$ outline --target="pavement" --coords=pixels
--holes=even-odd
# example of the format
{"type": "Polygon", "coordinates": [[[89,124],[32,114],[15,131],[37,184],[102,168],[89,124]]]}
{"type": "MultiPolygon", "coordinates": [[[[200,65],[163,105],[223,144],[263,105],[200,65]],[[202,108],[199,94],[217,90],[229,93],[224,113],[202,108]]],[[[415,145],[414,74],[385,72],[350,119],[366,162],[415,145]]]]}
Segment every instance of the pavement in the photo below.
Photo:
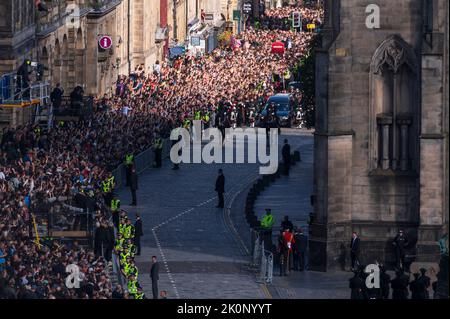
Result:
{"type": "MultiPolygon", "coordinates": [[[[300,151],[301,161],[292,166],[289,176],[282,176],[262,192],[255,201],[254,210],[257,217],[261,220],[267,208],[271,208],[275,221],[274,230],[278,228],[286,215],[296,227],[301,227],[306,235],[309,233],[308,220],[309,214],[313,209],[310,202],[310,197],[313,191],[313,174],[314,136],[305,132],[298,132],[302,135],[300,139],[293,137],[287,137],[292,140],[291,147],[292,151],[300,151]]],[[[273,298],[290,299],[347,299],[351,296],[347,281],[354,275],[349,272],[330,272],[326,273],[309,271],[301,272],[291,272],[288,276],[280,277],[278,265],[274,265],[274,275],[272,284],[268,288],[273,298]]],[[[273,231],[273,243],[277,242],[278,231],[273,231]]]]}
{"type": "MultiPolygon", "coordinates": [[[[249,269],[250,233],[243,211],[247,191],[259,176],[259,164],[181,164],[179,171],[173,171],[171,161],[166,158],[161,169],[148,169],[139,176],[138,207],[132,207],[124,204],[131,202],[131,195],[128,189],[122,189],[120,195],[122,206],[134,221],[134,213],[140,213],[143,222],[144,234],[142,238],[142,254],[136,259],[139,270],[139,280],[147,297],[151,298],[150,260],[153,255],[157,256],[160,266],[159,290],[166,290],[169,298],[194,299],[260,299],[281,298],[292,295],[292,288],[296,298],[316,296],[322,296],[321,290],[298,287],[303,282],[310,282],[309,287],[320,277],[310,277],[308,273],[303,280],[296,281],[292,284],[280,278],[273,287],[267,287],[256,282],[256,273],[249,269]],[[217,209],[217,196],[214,189],[218,168],[223,168],[226,180],[225,209],[217,209]]],[[[277,213],[294,215],[294,211],[301,212],[293,221],[300,223],[305,223],[304,212],[310,213],[306,208],[309,198],[312,181],[311,177],[303,179],[294,178],[298,173],[293,170],[292,180],[283,180],[288,184],[289,191],[283,201],[276,197],[269,198],[272,207],[279,206],[277,213]],[[281,208],[283,203],[293,203],[292,212],[281,208]]],[[[280,138],[280,150],[282,140],[287,137],[294,150],[298,148],[303,149],[302,154],[304,168],[312,175],[312,153],[307,150],[312,147],[312,132],[300,130],[285,130],[280,138]]],[[[322,275],[324,288],[333,280],[322,275]]]]}

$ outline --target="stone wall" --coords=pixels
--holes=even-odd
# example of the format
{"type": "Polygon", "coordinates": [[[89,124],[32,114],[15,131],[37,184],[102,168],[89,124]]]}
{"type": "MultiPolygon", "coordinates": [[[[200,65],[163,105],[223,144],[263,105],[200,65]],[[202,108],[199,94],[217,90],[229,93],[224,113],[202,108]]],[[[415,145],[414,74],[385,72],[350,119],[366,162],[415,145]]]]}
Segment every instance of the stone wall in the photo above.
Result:
{"type": "MultiPolygon", "coordinates": [[[[448,206],[448,194],[444,194],[447,172],[445,145],[448,134],[448,123],[443,116],[448,108],[448,99],[443,88],[445,74],[443,60],[444,55],[443,42],[446,21],[448,34],[448,16],[441,13],[434,27],[434,41],[430,54],[424,52],[424,35],[422,29],[423,2],[416,0],[388,2],[384,1],[351,1],[341,0],[338,5],[327,0],[326,6],[330,10],[339,8],[339,12],[327,12],[323,46],[318,50],[317,71],[317,111],[315,181],[314,195],[315,214],[311,229],[311,245],[323,252],[314,252],[318,260],[311,259],[313,267],[323,270],[341,267],[342,256],[348,256],[348,246],[352,231],[358,231],[362,240],[363,262],[384,261],[393,261],[391,241],[399,228],[405,228],[414,244],[410,254],[418,254],[418,258],[430,260],[435,252],[436,242],[445,217],[444,207],[448,206]],[[384,170],[377,166],[383,136],[378,131],[377,106],[386,104],[386,88],[390,85],[398,98],[392,102],[400,117],[408,115],[407,139],[397,137],[401,143],[407,145],[408,168],[399,170],[395,163],[402,155],[398,144],[389,145],[388,150],[393,159],[388,163],[393,167],[384,170]],[[377,85],[374,67],[379,51],[384,58],[396,60],[397,48],[403,55],[398,65],[405,64],[403,74],[377,85]],[[366,7],[370,4],[378,4],[381,10],[381,28],[375,30],[366,28],[366,7]]],[[[394,125],[389,134],[401,136],[395,125],[400,120],[394,111],[394,125]]],[[[439,1],[439,11],[445,6],[444,1],[439,1]]]]}

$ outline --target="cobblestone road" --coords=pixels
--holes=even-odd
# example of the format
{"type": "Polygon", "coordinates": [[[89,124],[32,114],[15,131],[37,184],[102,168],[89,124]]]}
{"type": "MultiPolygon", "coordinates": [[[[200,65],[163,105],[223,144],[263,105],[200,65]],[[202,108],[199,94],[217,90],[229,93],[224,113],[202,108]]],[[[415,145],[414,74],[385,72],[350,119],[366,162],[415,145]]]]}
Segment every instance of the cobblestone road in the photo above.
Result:
{"type": "MultiPolygon", "coordinates": [[[[157,255],[160,263],[160,290],[167,290],[169,298],[269,298],[268,290],[256,283],[255,275],[247,269],[249,259],[246,249],[249,243],[245,235],[248,229],[239,207],[243,208],[243,196],[247,188],[258,176],[259,164],[182,164],[179,171],[172,171],[170,161],[166,160],[161,170],[149,169],[139,177],[138,206],[134,208],[124,204],[131,202],[128,189],[123,189],[121,193],[122,208],[126,209],[133,218],[136,212],[141,214],[144,226],[143,249],[141,256],[137,260],[140,273],[139,279],[147,296],[151,297],[151,282],[149,275],[151,255],[157,255]],[[226,179],[226,206],[231,209],[216,209],[217,201],[214,185],[218,168],[223,168],[226,179]]],[[[289,136],[293,148],[303,143],[304,135],[289,136]]],[[[280,141],[285,137],[281,136],[280,141]]]]}

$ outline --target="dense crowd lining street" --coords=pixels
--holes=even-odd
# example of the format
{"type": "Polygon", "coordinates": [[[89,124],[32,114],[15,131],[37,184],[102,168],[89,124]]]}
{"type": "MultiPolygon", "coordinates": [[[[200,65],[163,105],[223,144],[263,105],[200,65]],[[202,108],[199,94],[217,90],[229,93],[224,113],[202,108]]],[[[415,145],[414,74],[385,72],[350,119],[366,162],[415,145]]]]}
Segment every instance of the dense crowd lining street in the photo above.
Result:
{"type": "MultiPolygon", "coordinates": [[[[180,57],[170,65],[166,62],[156,64],[152,74],[146,74],[138,69],[132,75],[119,77],[112,94],[96,98],[93,118],[77,122],[57,123],[49,132],[32,125],[4,129],[1,142],[0,158],[0,294],[6,298],[46,298],[53,299],[88,298],[92,299],[111,298],[113,291],[107,269],[115,239],[111,237],[113,226],[110,221],[110,198],[106,196],[102,184],[111,177],[111,171],[124,161],[126,154],[136,155],[152,146],[156,138],[167,137],[171,129],[185,125],[195,119],[200,119],[212,126],[230,126],[230,106],[262,104],[272,95],[287,90],[285,83],[295,78],[293,67],[306,52],[314,33],[290,31],[289,16],[296,8],[267,11],[267,16],[231,41],[231,46],[216,49],[212,54],[200,57],[180,57]],[[80,194],[91,200],[95,213],[95,226],[106,230],[105,245],[110,248],[103,254],[81,247],[75,242],[63,243],[52,240],[37,246],[32,235],[32,214],[48,209],[47,200],[58,198],[74,199],[80,194]],[[68,289],[65,284],[66,266],[74,263],[78,265],[82,274],[81,290],[68,289]],[[269,53],[274,40],[286,41],[287,47],[286,53],[281,56],[269,53]],[[222,112],[227,105],[228,112],[222,112]]],[[[315,9],[301,8],[305,21],[320,23],[322,12],[315,9]]],[[[249,120],[243,115],[239,124],[246,124],[249,120]]],[[[296,92],[297,101],[301,99],[301,94],[296,92]]]]}

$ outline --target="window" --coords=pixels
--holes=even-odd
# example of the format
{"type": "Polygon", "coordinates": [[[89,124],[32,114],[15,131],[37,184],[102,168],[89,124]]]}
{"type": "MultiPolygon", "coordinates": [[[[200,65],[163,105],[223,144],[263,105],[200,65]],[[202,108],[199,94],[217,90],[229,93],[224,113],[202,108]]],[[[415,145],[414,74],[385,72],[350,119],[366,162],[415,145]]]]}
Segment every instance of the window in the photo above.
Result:
{"type": "Polygon", "coordinates": [[[417,164],[418,134],[419,127],[418,122],[418,79],[417,75],[418,67],[415,54],[411,47],[402,39],[398,36],[392,36],[384,41],[376,51],[371,66],[371,129],[370,136],[371,170],[388,170],[405,172],[415,170],[417,164]]]}
{"type": "Polygon", "coordinates": [[[424,33],[431,33],[433,30],[433,17],[434,3],[433,5],[434,0],[424,0],[423,3],[424,7],[423,12],[423,21],[424,33]]]}

